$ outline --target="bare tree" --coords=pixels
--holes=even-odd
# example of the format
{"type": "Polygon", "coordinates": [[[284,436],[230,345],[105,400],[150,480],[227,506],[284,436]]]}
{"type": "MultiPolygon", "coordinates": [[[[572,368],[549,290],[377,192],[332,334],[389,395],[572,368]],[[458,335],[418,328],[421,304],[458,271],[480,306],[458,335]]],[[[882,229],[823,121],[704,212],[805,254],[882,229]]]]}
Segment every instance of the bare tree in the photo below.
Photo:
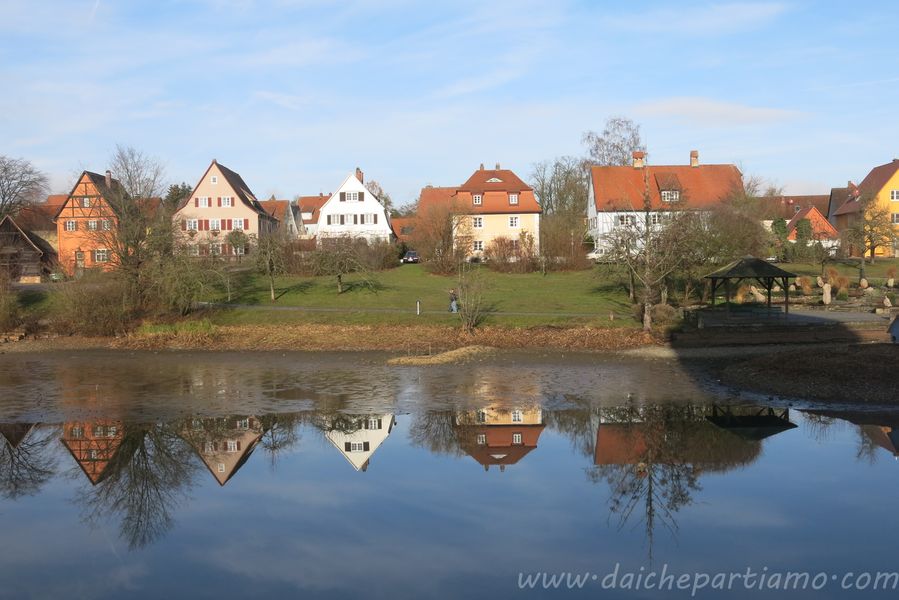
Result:
{"type": "Polygon", "coordinates": [[[472,333],[483,321],[488,311],[488,305],[485,297],[488,286],[486,279],[480,266],[464,261],[460,264],[459,277],[459,314],[463,330],[467,333],[472,333]]]}
{"type": "Polygon", "coordinates": [[[26,423],[0,424],[3,434],[0,438],[0,495],[11,499],[34,494],[56,473],[56,460],[49,445],[56,442],[56,429],[52,427],[42,428],[35,424],[26,423]],[[10,441],[5,436],[10,434],[14,441],[10,441]]]}
{"type": "Polygon", "coordinates": [[[869,263],[874,264],[877,248],[892,248],[897,240],[897,236],[891,212],[888,208],[878,204],[874,196],[865,196],[859,200],[861,205],[856,217],[846,230],[845,235],[850,244],[859,249],[862,258],[867,251],[869,258],[869,263]]]}
{"type": "Polygon", "coordinates": [[[0,218],[10,214],[14,214],[26,205],[36,202],[46,193],[48,186],[47,176],[27,160],[0,155],[0,218]]]}
{"type": "Polygon", "coordinates": [[[259,272],[266,276],[269,282],[271,303],[276,300],[275,291],[275,277],[284,273],[286,268],[286,261],[287,245],[286,240],[282,235],[271,234],[260,237],[256,240],[254,254],[256,267],[259,272]]]}
{"type": "Polygon", "coordinates": [[[335,277],[337,294],[341,294],[349,288],[344,277],[352,273],[359,277],[361,285],[372,291],[377,291],[378,283],[370,266],[367,257],[369,246],[364,240],[347,237],[323,239],[321,248],[314,253],[314,271],[316,275],[325,275],[335,277]]]}
{"type": "Polygon", "coordinates": [[[416,217],[411,243],[434,272],[442,274],[449,274],[457,272],[460,263],[465,260],[472,246],[471,219],[465,212],[465,208],[458,202],[434,203],[424,208],[420,207],[416,217]]]}
{"type": "Polygon", "coordinates": [[[647,151],[640,135],[640,126],[630,119],[618,116],[609,118],[606,122],[602,132],[587,131],[583,134],[582,141],[587,148],[588,155],[586,161],[591,164],[607,166],[625,166],[631,163],[633,151],[647,151]]]}
{"type": "Polygon", "coordinates": [[[376,180],[370,180],[364,184],[366,189],[377,199],[388,212],[393,211],[393,203],[390,196],[376,180]]]}
{"type": "Polygon", "coordinates": [[[165,174],[163,165],[156,159],[133,147],[117,144],[110,161],[110,169],[115,177],[121,184],[126,194],[131,200],[161,197],[165,185],[164,178],[165,174]]]}

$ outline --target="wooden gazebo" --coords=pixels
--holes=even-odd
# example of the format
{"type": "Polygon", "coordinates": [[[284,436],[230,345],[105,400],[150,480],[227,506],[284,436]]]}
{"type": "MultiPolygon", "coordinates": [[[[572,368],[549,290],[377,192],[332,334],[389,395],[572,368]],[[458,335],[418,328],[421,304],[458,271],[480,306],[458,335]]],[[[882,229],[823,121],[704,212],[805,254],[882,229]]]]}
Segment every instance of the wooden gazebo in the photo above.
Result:
{"type": "Polygon", "coordinates": [[[767,307],[771,308],[772,287],[779,282],[785,294],[785,313],[789,313],[789,278],[794,278],[798,275],[786,271],[762,259],[748,256],[733,262],[706,276],[705,279],[711,280],[711,305],[715,306],[715,295],[719,286],[723,283],[725,288],[725,297],[729,307],[731,284],[734,280],[737,284],[746,279],[757,281],[767,292],[767,307]]]}

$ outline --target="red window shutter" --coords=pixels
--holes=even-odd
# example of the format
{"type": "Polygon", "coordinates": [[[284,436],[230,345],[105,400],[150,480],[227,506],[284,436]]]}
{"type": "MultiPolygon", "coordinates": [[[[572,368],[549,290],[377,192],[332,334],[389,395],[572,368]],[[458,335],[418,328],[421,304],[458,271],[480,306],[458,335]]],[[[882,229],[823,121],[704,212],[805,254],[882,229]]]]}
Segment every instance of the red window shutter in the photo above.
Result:
{"type": "Polygon", "coordinates": [[[208,231],[209,229],[209,220],[207,219],[203,220],[202,221],[202,226],[204,231],[208,231]]]}
{"type": "Polygon", "coordinates": [[[339,200],[342,202],[346,201],[346,193],[344,192],[340,192],[340,196],[339,200]]]}
{"type": "Polygon", "coordinates": [[[222,199],[221,197],[217,197],[217,206],[220,207],[222,206],[222,199]]]}
{"type": "Polygon", "coordinates": [[[247,230],[249,227],[249,221],[248,219],[244,219],[244,230],[247,230]]]}
{"type": "Polygon", "coordinates": [[[239,441],[236,442],[237,448],[237,450],[240,451],[241,449],[241,442],[239,441]]]}
{"type": "Polygon", "coordinates": [[[195,197],[195,207],[199,207],[199,198],[197,197],[195,197]]]}
{"type": "Polygon", "coordinates": [[[225,222],[225,226],[228,231],[232,230],[232,219],[226,219],[225,222]]]}

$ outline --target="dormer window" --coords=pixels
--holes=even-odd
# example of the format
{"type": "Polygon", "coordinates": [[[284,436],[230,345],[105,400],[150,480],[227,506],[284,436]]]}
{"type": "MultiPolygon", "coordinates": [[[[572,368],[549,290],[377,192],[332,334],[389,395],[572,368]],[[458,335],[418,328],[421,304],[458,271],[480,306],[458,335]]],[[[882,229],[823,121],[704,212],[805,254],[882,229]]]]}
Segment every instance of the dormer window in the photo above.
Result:
{"type": "Polygon", "coordinates": [[[680,192],[677,190],[662,190],[661,193],[661,200],[664,202],[676,202],[680,200],[679,196],[680,192]]]}
{"type": "Polygon", "coordinates": [[[519,195],[516,193],[510,193],[508,197],[509,199],[509,204],[512,205],[518,205],[519,199],[519,195]]]}
{"type": "Polygon", "coordinates": [[[218,183],[218,179],[216,175],[212,175],[210,179],[211,184],[216,184],[218,183]]]}
{"type": "Polygon", "coordinates": [[[482,195],[480,194],[474,194],[473,197],[473,204],[477,206],[482,205],[482,195]]]}
{"type": "Polygon", "coordinates": [[[488,178],[487,183],[502,183],[502,180],[496,177],[493,177],[489,179],[488,178]]]}

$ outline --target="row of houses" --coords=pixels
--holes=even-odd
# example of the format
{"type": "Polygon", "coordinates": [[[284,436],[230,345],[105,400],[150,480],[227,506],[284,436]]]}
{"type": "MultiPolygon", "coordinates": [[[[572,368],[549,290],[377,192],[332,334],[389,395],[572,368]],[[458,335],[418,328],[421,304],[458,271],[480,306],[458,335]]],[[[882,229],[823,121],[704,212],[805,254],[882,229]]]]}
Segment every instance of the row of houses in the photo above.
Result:
{"type": "MultiPolygon", "coordinates": [[[[479,257],[496,238],[518,239],[523,235],[531,235],[539,248],[542,209],[532,187],[510,169],[480,167],[460,185],[423,187],[415,216],[393,218],[377,196],[365,186],[364,174],[358,167],[331,193],[260,201],[240,174],[213,159],[187,197],[176,207],[171,217],[191,254],[237,256],[246,250],[228,243],[230,232],[239,230],[250,236],[264,236],[280,231],[293,238],[319,241],[350,236],[372,242],[411,241],[415,230],[429,214],[451,212],[468,256],[479,257]]],[[[122,186],[108,170],[104,175],[84,170],[68,194],[55,195],[0,223],[0,263],[20,281],[32,281],[56,267],[71,276],[86,268],[107,268],[111,259],[107,232],[115,232],[119,221],[110,198],[122,194],[122,186]]],[[[710,210],[743,189],[743,175],[734,164],[700,164],[699,153],[691,150],[688,163],[681,165],[648,165],[644,152],[634,152],[631,166],[591,166],[585,212],[587,234],[601,255],[614,228],[634,225],[636,212],[648,204],[651,222],[661,222],[666,212],[675,209],[710,210]]],[[[899,159],[873,168],[860,183],[832,189],[829,194],[762,198],[764,218],[770,223],[779,218],[788,220],[788,238],[795,239],[798,222],[808,219],[815,239],[832,245],[859,218],[868,199],[887,209],[899,227],[899,159]]],[[[160,199],[143,199],[143,210],[153,212],[159,209],[160,199]]],[[[897,254],[897,248],[880,247],[876,254],[897,254]]]]}

